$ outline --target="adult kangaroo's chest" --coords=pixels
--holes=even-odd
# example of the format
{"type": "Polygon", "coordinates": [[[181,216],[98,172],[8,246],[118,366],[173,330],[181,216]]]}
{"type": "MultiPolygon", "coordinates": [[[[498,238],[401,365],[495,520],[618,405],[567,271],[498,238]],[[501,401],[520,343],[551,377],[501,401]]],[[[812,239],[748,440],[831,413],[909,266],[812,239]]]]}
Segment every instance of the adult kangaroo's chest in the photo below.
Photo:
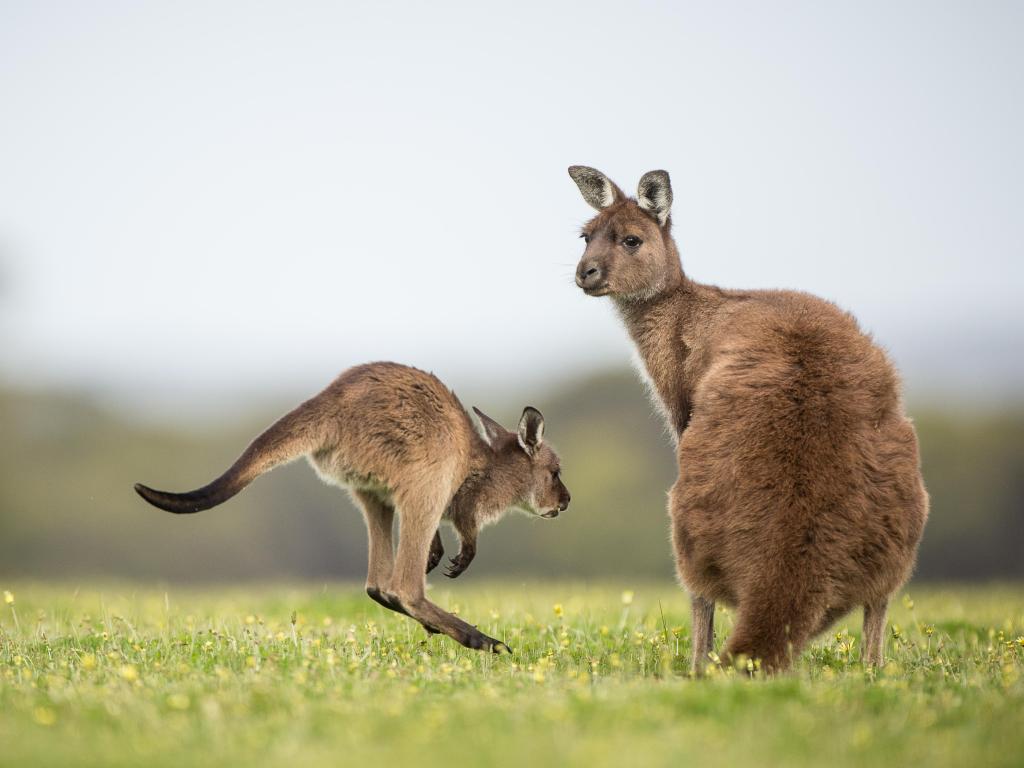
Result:
{"type": "Polygon", "coordinates": [[[693,390],[687,365],[691,356],[691,348],[681,337],[650,339],[647,344],[638,344],[633,361],[635,369],[647,388],[649,396],[664,417],[677,441],[687,427],[691,415],[693,390]]]}

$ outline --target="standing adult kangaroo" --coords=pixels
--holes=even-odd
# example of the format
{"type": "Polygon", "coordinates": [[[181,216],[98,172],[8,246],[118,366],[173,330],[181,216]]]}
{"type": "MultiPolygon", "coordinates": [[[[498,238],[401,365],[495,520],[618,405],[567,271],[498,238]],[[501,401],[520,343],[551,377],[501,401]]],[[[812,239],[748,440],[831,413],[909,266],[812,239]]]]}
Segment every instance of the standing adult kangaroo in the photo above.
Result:
{"type": "Polygon", "coordinates": [[[636,199],[629,199],[610,179],[595,169],[573,165],[568,172],[597,215],[582,228],[586,247],[576,271],[576,284],[590,296],[610,296],[638,350],[652,390],[676,440],[679,474],[668,499],[678,574],[691,595],[693,619],[693,669],[698,674],[712,649],[714,606],[718,600],[737,609],[736,623],[722,655],[727,661],[742,656],[760,660],[768,671],[784,669],[808,641],[857,605],[864,606],[864,659],[880,665],[888,600],[910,575],[929,507],[921,477],[915,429],[904,413],[898,375],[882,350],[860,329],[853,317],[825,300],[797,291],[727,290],[693,281],[684,274],[670,228],[671,184],[666,171],[651,171],[641,178],[636,199]]]}

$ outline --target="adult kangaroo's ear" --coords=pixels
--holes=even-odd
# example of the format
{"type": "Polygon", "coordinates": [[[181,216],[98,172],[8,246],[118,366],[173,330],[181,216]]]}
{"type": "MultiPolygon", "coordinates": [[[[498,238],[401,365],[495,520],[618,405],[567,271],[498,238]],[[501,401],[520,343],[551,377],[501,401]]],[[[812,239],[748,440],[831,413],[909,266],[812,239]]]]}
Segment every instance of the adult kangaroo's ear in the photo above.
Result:
{"type": "Polygon", "coordinates": [[[579,188],[585,201],[599,211],[626,197],[621,191],[611,180],[598,170],[584,166],[570,166],[567,171],[579,188]]]}
{"type": "Polygon", "coordinates": [[[477,416],[483,428],[486,441],[493,447],[497,439],[504,435],[508,434],[507,430],[497,422],[489,417],[480,410],[474,406],[473,411],[477,416]]]}
{"type": "Polygon", "coordinates": [[[524,410],[519,424],[517,437],[520,445],[528,455],[533,456],[543,442],[544,424],[544,419],[542,415],[537,409],[528,406],[524,410]]]}
{"type": "Polygon", "coordinates": [[[644,174],[639,183],[637,200],[639,207],[654,216],[658,221],[660,225],[664,226],[669,214],[673,198],[669,175],[665,170],[655,170],[644,174]]]}

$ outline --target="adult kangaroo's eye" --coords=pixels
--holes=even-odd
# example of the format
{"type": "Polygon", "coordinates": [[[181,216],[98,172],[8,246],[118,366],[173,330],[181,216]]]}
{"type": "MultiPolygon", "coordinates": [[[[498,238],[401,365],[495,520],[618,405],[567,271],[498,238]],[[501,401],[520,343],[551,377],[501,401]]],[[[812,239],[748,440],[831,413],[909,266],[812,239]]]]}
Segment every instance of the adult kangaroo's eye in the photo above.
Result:
{"type": "Polygon", "coordinates": [[[642,240],[640,238],[631,235],[624,238],[622,242],[626,247],[631,248],[636,248],[642,244],[642,240]]]}
{"type": "Polygon", "coordinates": [[[551,471],[551,475],[554,480],[558,480],[560,477],[560,469],[556,469],[551,471]]]}
{"type": "Polygon", "coordinates": [[[589,235],[585,233],[580,233],[580,238],[584,239],[585,243],[589,243],[589,235]]]}

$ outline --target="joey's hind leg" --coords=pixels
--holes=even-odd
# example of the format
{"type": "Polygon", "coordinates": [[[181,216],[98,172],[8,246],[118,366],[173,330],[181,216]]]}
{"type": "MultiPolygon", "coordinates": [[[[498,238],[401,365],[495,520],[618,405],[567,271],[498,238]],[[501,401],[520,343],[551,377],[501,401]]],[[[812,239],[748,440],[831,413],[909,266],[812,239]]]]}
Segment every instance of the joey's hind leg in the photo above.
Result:
{"type": "Polygon", "coordinates": [[[884,631],[886,622],[887,600],[884,599],[873,603],[869,603],[864,606],[863,641],[863,654],[864,662],[869,665],[881,666],[883,662],[884,631]]]}
{"type": "Polygon", "coordinates": [[[364,491],[354,490],[352,495],[364,514],[369,539],[368,570],[366,582],[366,592],[374,601],[392,610],[405,613],[400,604],[389,599],[384,592],[391,579],[394,561],[392,534],[394,508],[375,495],[364,491]]]}
{"type": "Polygon", "coordinates": [[[448,499],[426,497],[398,500],[401,512],[398,551],[387,597],[396,601],[407,614],[421,623],[427,630],[446,634],[466,647],[497,652],[510,652],[505,644],[480,632],[477,628],[440,608],[425,597],[425,575],[431,540],[448,499]]]}
{"type": "Polygon", "coordinates": [[[435,569],[442,559],[444,554],[443,544],[438,529],[434,534],[430,547],[426,570],[428,574],[435,569]]]}

